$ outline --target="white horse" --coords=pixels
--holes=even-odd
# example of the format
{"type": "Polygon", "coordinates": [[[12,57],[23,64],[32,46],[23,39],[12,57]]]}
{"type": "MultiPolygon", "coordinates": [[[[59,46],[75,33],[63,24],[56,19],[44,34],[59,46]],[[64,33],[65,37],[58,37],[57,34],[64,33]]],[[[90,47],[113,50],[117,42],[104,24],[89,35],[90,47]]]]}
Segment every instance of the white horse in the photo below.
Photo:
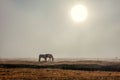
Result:
{"type": "Polygon", "coordinates": [[[40,54],[39,57],[39,62],[41,61],[41,57],[42,59],[43,57],[46,62],[48,57],[49,59],[49,61],[54,61],[54,58],[52,54],[40,54]]]}

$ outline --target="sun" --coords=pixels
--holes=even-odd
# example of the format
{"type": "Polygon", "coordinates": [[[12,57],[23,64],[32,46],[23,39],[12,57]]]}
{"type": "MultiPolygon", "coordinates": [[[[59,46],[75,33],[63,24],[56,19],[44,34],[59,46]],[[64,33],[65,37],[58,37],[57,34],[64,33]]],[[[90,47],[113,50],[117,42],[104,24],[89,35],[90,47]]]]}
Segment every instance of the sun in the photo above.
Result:
{"type": "Polygon", "coordinates": [[[78,5],[74,6],[71,10],[71,15],[74,21],[78,22],[82,22],[86,20],[87,16],[87,8],[83,5],[78,5]]]}

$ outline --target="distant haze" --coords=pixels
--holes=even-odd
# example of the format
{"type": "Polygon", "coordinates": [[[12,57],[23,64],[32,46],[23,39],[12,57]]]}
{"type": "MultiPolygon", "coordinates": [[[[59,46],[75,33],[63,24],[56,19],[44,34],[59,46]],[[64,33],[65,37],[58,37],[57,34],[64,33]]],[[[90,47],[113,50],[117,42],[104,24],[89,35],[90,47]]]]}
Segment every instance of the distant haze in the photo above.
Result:
{"type": "Polygon", "coordinates": [[[41,53],[50,53],[59,58],[109,58],[120,57],[120,0],[0,0],[0,58],[35,58],[41,53]],[[74,21],[71,17],[71,16],[70,12],[73,6],[78,5],[76,4],[81,4],[85,6],[88,10],[88,14],[87,19],[83,22],[79,23],[74,21]]]}

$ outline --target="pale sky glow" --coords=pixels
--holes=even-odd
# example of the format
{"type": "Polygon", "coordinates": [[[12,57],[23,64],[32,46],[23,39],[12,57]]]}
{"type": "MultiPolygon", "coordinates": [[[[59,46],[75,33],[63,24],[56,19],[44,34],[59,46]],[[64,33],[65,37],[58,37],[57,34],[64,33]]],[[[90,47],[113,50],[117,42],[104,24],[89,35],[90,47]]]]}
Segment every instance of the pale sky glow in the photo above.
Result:
{"type": "MultiPolygon", "coordinates": [[[[38,54],[43,53],[52,53],[57,59],[57,57],[62,58],[109,58],[120,57],[120,4],[119,6],[120,0],[0,0],[0,58],[33,58],[38,58],[38,54]],[[82,16],[80,16],[83,21],[81,22],[76,22],[73,18],[71,14],[71,11],[74,6],[78,5],[78,4],[82,5],[86,8],[82,10],[83,12],[82,16]]],[[[78,19],[79,15],[77,16],[74,14],[78,14],[73,12],[74,16],[74,18],[78,19]]]]}

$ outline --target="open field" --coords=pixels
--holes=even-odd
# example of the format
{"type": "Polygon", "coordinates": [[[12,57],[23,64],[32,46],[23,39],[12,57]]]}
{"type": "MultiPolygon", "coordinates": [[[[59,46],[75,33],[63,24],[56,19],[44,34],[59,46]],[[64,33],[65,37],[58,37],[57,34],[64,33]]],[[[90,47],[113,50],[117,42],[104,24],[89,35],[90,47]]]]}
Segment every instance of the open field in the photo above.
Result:
{"type": "Polygon", "coordinates": [[[120,62],[116,62],[98,61],[92,61],[88,60],[82,61],[67,61],[49,62],[40,62],[40,63],[36,61],[29,61],[11,60],[0,60],[0,80],[120,80],[120,62]]]}
{"type": "Polygon", "coordinates": [[[38,69],[22,68],[0,68],[0,80],[120,80],[120,72],[112,72],[96,71],[81,71],[75,70],[77,71],[72,70],[68,70],[54,69],[38,69]]]}

